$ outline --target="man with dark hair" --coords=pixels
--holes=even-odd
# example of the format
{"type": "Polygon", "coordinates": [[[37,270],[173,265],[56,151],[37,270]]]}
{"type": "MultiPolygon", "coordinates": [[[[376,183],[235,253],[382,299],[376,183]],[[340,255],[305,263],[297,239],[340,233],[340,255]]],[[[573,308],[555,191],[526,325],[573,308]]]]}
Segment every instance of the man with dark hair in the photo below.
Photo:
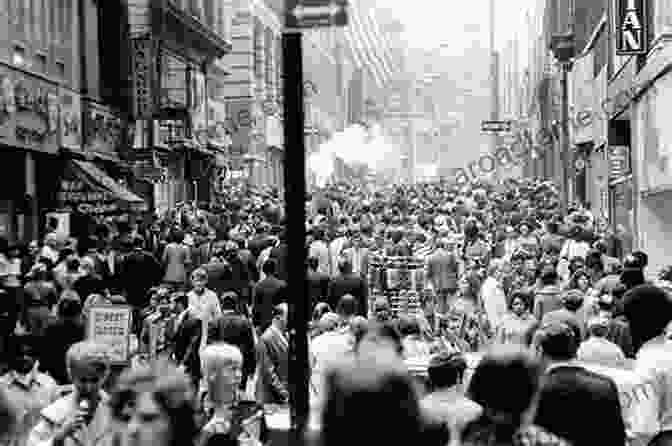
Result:
{"type": "Polygon", "coordinates": [[[241,389],[244,389],[248,378],[253,375],[256,365],[254,330],[251,324],[247,318],[240,314],[236,293],[226,292],[220,298],[220,304],[223,314],[208,325],[208,344],[223,342],[238,347],[242,353],[243,359],[243,374],[241,384],[241,389]]]}
{"type": "Polygon", "coordinates": [[[348,294],[354,297],[357,303],[357,314],[364,317],[368,317],[368,288],[364,279],[358,275],[353,273],[351,264],[349,260],[345,258],[341,258],[339,264],[339,269],[340,275],[331,281],[329,289],[329,303],[332,307],[336,307],[341,297],[348,294]]]}
{"type": "Polygon", "coordinates": [[[309,297],[311,304],[311,310],[319,302],[323,302],[327,300],[329,290],[330,278],[328,274],[319,271],[319,260],[315,257],[309,257],[307,261],[308,267],[308,277],[309,297]]]}
{"type": "Polygon", "coordinates": [[[271,322],[272,318],[272,309],[274,307],[287,299],[287,283],[276,276],[277,272],[277,262],[273,259],[269,259],[263,265],[262,270],[266,277],[255,285],[253,292],[252,303],[253,319],[255,326],[259,327],[261,331],[265,330],[271,322]]]}
{"type": "Polygon", "coordinates": [[[459,435],[463,427],[480,416],[483,410],[480,405],[464,396],[462,386],[467,364],[462,354],[455,352],[443,352],[438,354],[431,359],[427,369],[432,392],[421,400],[421,406],[430,420],[447,425],[453,435],[459,435]]]}
{"type": "Polygon", "coordinates": [[[566,439],[575,444],[625,444],[625,427],[619,399],[618,388],[612,379],[592,371],[576,362],[576,357],[579,346],[579,327],[574,325],[568,320],[542,324],[535,337],[535,346],[546,368],[536,412],[534,423],[551,433],[566,439]],[[590,429],[586,429],[586,416],[591,417],[590,429]],[[571,383],[571,390],[563,391],[567,383],[571,383]],[[611,442],[609,439],[619,438],[619,442],[611,442]],[[594,441],[579,441],[588,438],[594,441]],[[577,407],[579,400],[581,404],[577,407]]]}

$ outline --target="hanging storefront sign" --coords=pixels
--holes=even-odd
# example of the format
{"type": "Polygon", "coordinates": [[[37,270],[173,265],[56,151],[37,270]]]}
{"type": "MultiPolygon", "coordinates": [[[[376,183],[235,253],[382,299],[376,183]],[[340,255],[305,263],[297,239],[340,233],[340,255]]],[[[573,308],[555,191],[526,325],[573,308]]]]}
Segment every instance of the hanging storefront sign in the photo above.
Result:
{"type": "Polygon", "coordinates": [[[154,92],[155,76],[155,61],[156,59],[155,42],[151,36],[131,38],[132,57],[133,89],[133,114],[136,119],[150,119],[154,116],[155,110],[155,96],[154,92]]]}
{"type": "Polygon", "coordinates": [[[226,117],[227,129],[231,137],[232,148],[243,153],[250,153],[251,147],[255,147],[260,142],[259,137],[264,138],[262,114],[253,100],[240,100],[238,101],[228,101],[226,104],[226,117]]]}
{"type": "Polygon", "coordinates": [[[609,178],[613,181],[621,178],[629,173],[629,147],[625,146],[610,146],[608,155],[609,163],[609,178]]]}
{"type": "Polygon", "coordinates": [[[59,91],[56,85],[45,81],[39,78],[5,68],[0,68],[0,142],[10,146],[52,153],[58,152],[59,136],[59,91]]]}
{"type": "Polygon", "coordinates": [[[615,5],[616,47],[616,55],[642,55],[647,53],[648,49],[648,16],[646,6],[646,0],[616,0],[615,5]]]}
{"type": "Polygon", "coordinates": [[[208,114],[206,90],[206,78],[203,73],[194,71],[192,74],[192,104],[191,115],[192,133],[197,141],[204,146],[208,144],[208,114]]]}
{"type": "Polygon", "coordinates": [[[84,100],[84,146],[86,151],[108,154],[113,156],[117,156],[117,151],[123,142],[123,131],[124,125],[123,120],[110,109],[102,105],[89,100],[84,100]]]}
{"type": "Polygon", "coordinates": [[[82,112],[81,97],[76,93],[61,87],[59,96],[60,98],[60,146],[72,150],[82,150],[82,112]]]}

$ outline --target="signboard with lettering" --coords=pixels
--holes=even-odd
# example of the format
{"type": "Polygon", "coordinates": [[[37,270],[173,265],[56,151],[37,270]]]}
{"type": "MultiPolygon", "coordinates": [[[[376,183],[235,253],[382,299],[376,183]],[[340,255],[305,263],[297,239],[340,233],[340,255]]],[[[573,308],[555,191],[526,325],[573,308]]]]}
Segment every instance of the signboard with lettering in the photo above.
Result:
{"type": "Polygon", "coordinates": [[[502,133],[511,132],[512,128],[512,121],[482,121],[481,127],[481,131],[485,133],[502,133]]]}
{"type": "Polygon", "coordinates": [[[126,364],[130,359],[131,307],[120,305],[101,305],[99,306],[93,306],[89,309],[87,330],[89,339],[102,343],[109,346],[110,360],[115,364],[126,364]]]}
{"type": "Polygon", "coordinates": [[[609,168],[609,179],[614,180],[618,179],[629,173],[629,147],[625,146],[610,146],[608,154],[609,168]]]}
{"type": "Polygon", "coordinates": [[[6,145],[51,153],[57,153],[59,140],[59,89],[56,85],[37,77],[0,67],[0,142],[6,145]]]}
{"type": "Polygon", "coordinates": [[[233,147],[237,147],[241,149],[243,153],[255,152],[249,148],[263,141],[264,137],[264,122],[261,110],[259,110],[255,102],[250,100],[242,100],[238,101],[228,101],[226,104],[226,122],[227,130],[231,136],[231,142],[233,147]]]}
{"type": "Polygon", "coordinates": [[[151,36],[131,38],[132,57],[133,89],[133,114],[136,119],[151,119],[155,112],[155,101],[156,95],[154,94],[155,76],[155,42],[151,36]]]}
{"type": "Polygon", "coordinates": [[[117,151],[124,141],[123,136],[124,123],[121,117],[117,115],[114,111],[107,107],[90,100],[84,100],[84,146],[87,151],[117,155],[117,151]]]}
{"type": "Polygon", "coordinates": [[[646,0],[615,0],[615,7],[616,50],[616,55],[645,55],[648,50],[648,18],[646,0]]]}
{"type": "Polygon", "coordinates": [[[60,100],[60,146],[72,150],[82,150],[82,114],[81,97],[76,93],[62,87],[59,92],[60,100]]]}
{"type": "Polygon", "coordinates": [[[346,26],[348,22],[348,16],[347,12],[348,4],[348,0],[288,0],[286,3],[285,26],[288,28],[307,28],[337,26],[346,26]]]}

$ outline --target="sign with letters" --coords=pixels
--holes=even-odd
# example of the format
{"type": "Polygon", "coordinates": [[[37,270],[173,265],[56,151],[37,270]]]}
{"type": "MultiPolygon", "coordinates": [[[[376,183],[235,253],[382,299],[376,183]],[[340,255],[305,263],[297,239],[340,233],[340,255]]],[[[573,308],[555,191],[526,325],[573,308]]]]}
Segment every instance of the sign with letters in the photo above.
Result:
{"type": "Polygon", "coordinates": [[[285,26],[288,28],[307,28],[337,26],[346,26],[348,21],[347,11],[348,5],[348,0],[290,0],[286,2],[285,26]]]}
{"type": "Polygon", "coordinates": [[[616,55],[642,55],[647,53],[648,49],[648,17],[646,0],[615,0],[616,55]]]}
{"type": "Polygon", "coordinates": [[[111,362],[117,364],[126,364],[130,359],[131,307],[122,305],[102,305],[98,306],[93,306],[89,309],[87,329],[89,339],[108,345],[111,362]]]}
{"type": "Polygon", "coordinates": [[[132,51],[133,95],[133,114],[136,119],[152,119],[155,112],[155,97],[154,93],[155,71],[155,60],[156,60],[154,48],[155,43],[151,36],[138,37],[131,40],[132,51]]]}

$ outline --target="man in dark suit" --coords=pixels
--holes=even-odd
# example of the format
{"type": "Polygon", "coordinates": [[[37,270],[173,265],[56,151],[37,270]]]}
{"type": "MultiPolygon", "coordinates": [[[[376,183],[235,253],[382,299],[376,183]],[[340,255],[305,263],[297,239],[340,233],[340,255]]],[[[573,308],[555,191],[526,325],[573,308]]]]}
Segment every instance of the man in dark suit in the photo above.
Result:
{"type": "Polygon", "coordinates": [[[364,317],[368,316],[368,287],[366,281],[358,275],[353,273],[352,269],[352,265],[347,258],[341,258],[338,266],[340,275],[332,280],[329,287],[329,304],[335,309],[340,298],[347,294],[353,295],[357,302],[357,314],[364,317]]]}
{"type": "Polygon", "coordinates": [[[289,343],[286,335],[288,311],[288,305],[284,303],[273,307],[273,319],[271,324],[262,335],[257,346],[258,379],[256,389],[256,401],[262,404],[286,404],[289,399],[288,384],[289,352],[289,343]]]}
{"type": "Polygon", "coordinates": [[[287,284],[284,280],[279,279],[276,275],[277,264],[275,260],[269,259],[264,264],[262,269],[266,277],[255,285],[253,292],[252,306],[253,308],[253,319],[255,326],[259,327],[262,331],[266,329],[271,322],[272,318],[273,307],[281,303],[287,298],[286,294],[287,284]]]}
{"type": "Polygon", "coordinates": [[[329,294],[330,279],[329,275],[318,271],[319,265],[319,260],[315,257],[310,257],[308,260],[308,277],[309,297],[311,304],[311,308],[314,308],[317,303],[327,301],[329,294]]]}
{"type": "Polygon", "coordinates": [[[139,310],[145,307],[149,304],[149,298],[148,293],[151,287],[160,281],[163,272],[161,266],[156,258],[150,253],[144,250],[144,239],[138,236],[133,239],[133,250],[124,257],[120,265],[118,272],[119,283],[126,295],[127,301],[133,306],[135,310],[139,310]]]}
{"type": "Polygon", "coordinates": [[[547,367],[537,405],[534,423],[551,433],[568,440],[572,444],[626,444],[626,433],[617,386],[612,379],[589,370],[576,361],[576,355],[580,341],[580,327],[569,319],[568,321],[553,321],[541,325],[535,336],[535,345],[547,367]],[[590,418],[590,429],[585,429],[585,422],[590,418]]]}
{"type": "Polygon", "coordinates": [[[232,293],[225,293],[220,299],[220,305],[223,315],[208,325],[208,344],[222,342],[238,347],[242,353],[243,359],[243,374],[241,384],[241,389],[244,389],[248,378],[253,375],[256,366],[255,345],[255,338],[252,325],[248,319],[239,312],[239,306],[236,295],[232,293]]]}

